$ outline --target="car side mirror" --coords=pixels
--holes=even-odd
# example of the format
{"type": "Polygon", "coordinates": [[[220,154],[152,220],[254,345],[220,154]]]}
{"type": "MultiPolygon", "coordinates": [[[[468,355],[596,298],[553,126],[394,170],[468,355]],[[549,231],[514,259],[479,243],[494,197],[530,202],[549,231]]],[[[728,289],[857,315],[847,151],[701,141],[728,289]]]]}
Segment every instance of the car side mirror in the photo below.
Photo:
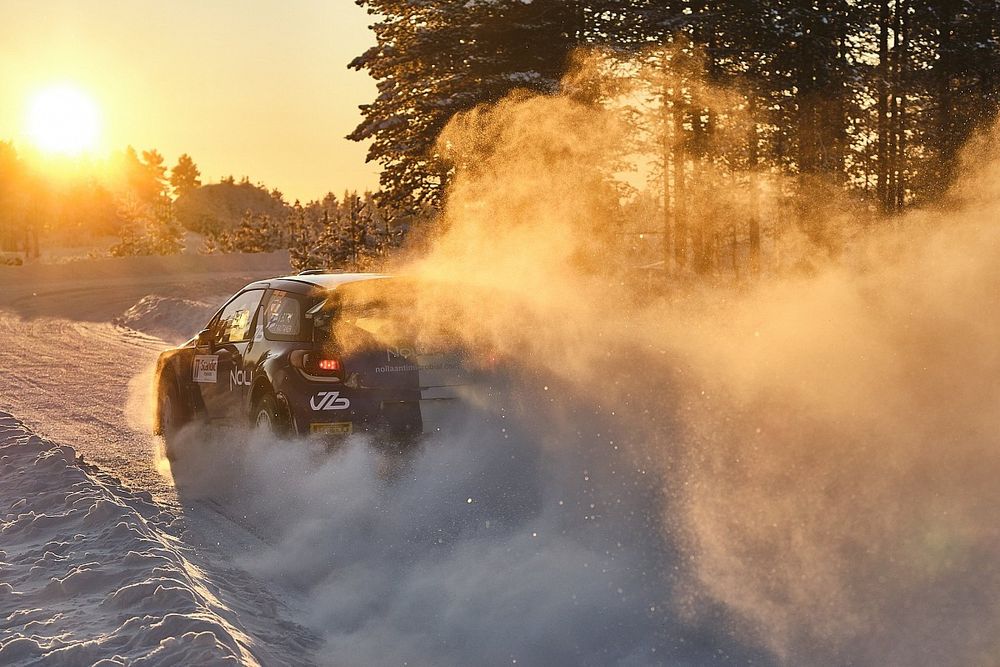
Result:
{"type": "Polygon", "coordinates": [[[213,344],[214,338],[212,330],[207,327],[198,333],[196,339],[196,345],[199,347],[207,347],[211,348],[213,344]]]}

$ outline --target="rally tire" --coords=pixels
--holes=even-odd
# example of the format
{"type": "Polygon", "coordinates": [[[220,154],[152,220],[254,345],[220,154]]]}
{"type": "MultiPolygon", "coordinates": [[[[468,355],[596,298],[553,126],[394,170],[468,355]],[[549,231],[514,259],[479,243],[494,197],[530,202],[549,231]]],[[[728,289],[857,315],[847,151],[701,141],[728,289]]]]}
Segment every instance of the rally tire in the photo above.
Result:
{"type": "Polygon", "coordinates": [[[163,437],[166,458],[172,461],[176,459],[178,435],[182,428],[188,423],[189,419],[180,397],[176,383],[170,378],[164,378],[159,385],[157,404],[157,433],[163,437]]]}
{"type": "Polygon", "coordinates": [[[288,420],[283,411],[279,409],[278,402],[272,393],[268,392],[263,394],[255,401],[250,417],[250,427],[275,436],[282,437],[288,434],[288,420]]]}

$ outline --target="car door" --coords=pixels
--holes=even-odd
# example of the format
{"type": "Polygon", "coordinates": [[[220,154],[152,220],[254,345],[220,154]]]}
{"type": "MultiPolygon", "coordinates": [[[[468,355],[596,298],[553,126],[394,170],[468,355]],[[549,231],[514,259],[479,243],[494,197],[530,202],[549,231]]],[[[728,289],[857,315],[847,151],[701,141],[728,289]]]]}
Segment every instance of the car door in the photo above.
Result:
{"type": "Polygon", "coordinates": [[[253,338],[255,321],[265,289],[252,289],[240,293],[226,304],[213,322],[211,329],[211,343],[205,348],[198,348],[194,361],[193,378],[200,386],[207,416],[214,420],[234,421],[240,418],[247,393],[252,383],[252,371],[245,367],[244,356],[253,338]]]}

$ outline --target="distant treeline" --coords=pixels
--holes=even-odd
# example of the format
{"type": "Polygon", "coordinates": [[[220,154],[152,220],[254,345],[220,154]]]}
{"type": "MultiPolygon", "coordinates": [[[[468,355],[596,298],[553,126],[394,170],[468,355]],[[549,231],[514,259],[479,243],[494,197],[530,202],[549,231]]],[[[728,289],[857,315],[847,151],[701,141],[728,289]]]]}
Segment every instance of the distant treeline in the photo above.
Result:
{"type": "Polygon", "coordinates": [[[329,192],[322,200],[288,206],[278,192],[271,192],[267,202],[265,189],[245,182],[235,185],[225,182],[212,186],[205,186],[192,194],[191,199],[179,198],[177,204],[182,219],[192,211],[200,211],[199,218],[189,220],[191,230],[196,228],[206,234],[204,252],[270,252],[288,248],[292,267],[297,270],[312,268],[345,268],[355,270],[381,266],[391,251],[402,244],[408,225],[398,216],[390,223],[390,217],[376,201],[372,193],[345,192],[341,198],[329,192]],[[243,214],[237,221],[225,215],[210,216],[210,212],[229,205],[236,194],[243,194],[243,214]]]}
{"type": "Polygon", "coordinates": [[[26,258],[39,257],[41,245],[86,245],[100,237],[117,235],[120,240],[111,249],[112,255],[169,254],[181,251],[183,233],[173,214],[172,197],[191,191],[200,185],[198,170],[189,156],[183,155],[169,172],[162,155],[156,150],[143,151],[141,157],[132,146],[104,160],[48,158],[37,155],[21,156],[11,143],[0,142],[0,250],[23,253],[26,258]]]}
{"type": "Polygon", "coordinates": [[[375,18],[376,44],[349,65],[374,77],[379,95],[362,108],[363,119],[350,138],[370,143],[369,159],[381,165],[380,192],[289,204],[282,193],[245,179],[202,185],[195,161],[185,155],[170,169],[157,151],[126,150],[100,163],[82,161],[54,170],[0,142],[0,249],[37,256],[40,243],[111,234],[120,237],[112,253],[178,252],[185,228],[205,235],[208,252],[289,247],[297,266],[368,265],[380,261],[417,222],[435,218],[449,185],[464,168],[437,140],[454,115],[506,98],[515,91],[568,97],[580,105],[615,110],[628,132],[620,151],[596,166],[613,192],[606,220],[636,251],[633,266],[657,259],[668,272],[755,268],[766,245],[790,229],[818,244],[834,245],[826,224],[840,215],[830,202],[855,207],[849,216],[876,220],[911,206],[933,204],[955,180],[962,144],[993,120],[1000,104],[1000,4],[994,0],[771,0],[756,2],[673,0],[358,0],[375,18]],[[643,165],[648,182],[644,189],[614,180],[629,162],[643,165]]]}
{"type": "Polygon", "coordinates": [[[131,147],[102,161],[55,159],[19,155],[12,144],[0,142],[0,251],[17,254],[4,260],[17,262],[38,257],[44,245],[88,246],[101,237],[116,236],[118,240],[109,248],[112,255],[174,254],[183,250],[185,230],[201,234],[205,239],[198,252],[267,252],[288,248],[295,268],[354,268],[378,265],[390,249],[400,244],[408,222],[400,216],[387,216],[370,193],[345,192],[341,198],[329,193],[322,200],[289,204],[280,191],[229,176],[216,183],[202,185],[200,171],[191,157],[183,154],[171,169],[157,150],[138,152],[131,147]]]}

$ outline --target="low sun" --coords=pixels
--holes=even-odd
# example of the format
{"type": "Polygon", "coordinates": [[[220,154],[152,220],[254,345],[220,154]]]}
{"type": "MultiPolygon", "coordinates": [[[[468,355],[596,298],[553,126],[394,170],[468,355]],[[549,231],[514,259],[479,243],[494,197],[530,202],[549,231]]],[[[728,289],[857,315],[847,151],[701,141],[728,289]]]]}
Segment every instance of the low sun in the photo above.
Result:
{"type": "Polygon", "coordinates": [[[36,147],[47,153],[73,156],[96,149],[100,133],[100,112],[94,100],[77,88],[70,85],[56,85],[41,90],[30,100],[26,120],[27,134],[36,147]]]}

